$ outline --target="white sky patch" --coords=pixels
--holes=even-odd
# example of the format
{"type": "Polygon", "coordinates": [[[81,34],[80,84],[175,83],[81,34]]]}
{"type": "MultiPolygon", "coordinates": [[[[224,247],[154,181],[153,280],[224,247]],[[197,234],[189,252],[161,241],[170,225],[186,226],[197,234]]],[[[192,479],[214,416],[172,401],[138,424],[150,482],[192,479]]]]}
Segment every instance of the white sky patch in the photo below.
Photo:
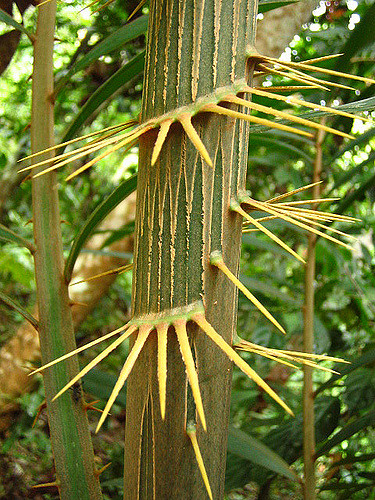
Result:
{"type": "Polygon", "coordinates": [[[358,2],[354,0],[347,0],[347,6],[350,11],[354,11],[357,7],[358,6],[358,2]]]}
{"type": "Polygon", "coordinates": [[[319,6],[312,12],[315,17],[319,17],[325,13],[326,11],[326,4],[324,1],[320,1],[319,4],[319,6]]]}
{"type": "Polygon", "coordinates": [[[310,31],[315,32],[319,31],[321,29],[321,25],[318,23],[311,23],[309,27],[310,31]]]}
{"type": "Polygon", "coordinates": [[[289,62],[291,61],[291,57],[292,51],[290,47],[286,47],[285,51],[282,53],[279,59],[280,61],[289,62]]]}
{"type": "Polygon", "coordinates": [[[353,30],[354,29],[356,24],[360,22],[360,17],[358,14],[354,13],[350,16],[348,27],[349,30],[353,30]]]}
{"type": "Polygon", "coordinates": [[[87,33],[87,29],[85,28],[81,29],[80,28],[77,32],[78,39],[81,41],[82,40],[83,40],[87,33]]]}
{"type": "Polygon", "coordinates": [[[372,124],[368,122],[364,122],[358,119],[355,119],[353,122],[352,133],[357,134],[362,134],[368,130],[372,127],[372,124]]]}
{"type": "Polygon", "coordinates": [[[132,149],[130,153],[126,155],[125,155],[124,159],[119,167],[116,171],[112,178],[113,183],[114,182],[118,182],[124,179],[125,178],[125,174],[130,167],[138,164],[138,149],[132,149]]]}

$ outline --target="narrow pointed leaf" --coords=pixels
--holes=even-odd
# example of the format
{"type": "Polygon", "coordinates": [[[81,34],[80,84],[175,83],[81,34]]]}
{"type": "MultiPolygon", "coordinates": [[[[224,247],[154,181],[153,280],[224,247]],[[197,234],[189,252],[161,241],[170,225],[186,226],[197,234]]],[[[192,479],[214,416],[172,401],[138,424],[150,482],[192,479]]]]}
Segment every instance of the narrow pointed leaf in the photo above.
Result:
{"type": "Polygon", "coordinates": [[[80,110],[69,127],[62,140],[63,143],[73,138],[76,133],[98,108],[118,90],[136,76],[143,72],[145,52],[142,52],[128,62],[107,80],[93,93],[80,110]]]}
{"type": "Polygon", "coordinates": [[[339,379],[355,370],[355,369],[369,365],[375,362],[375,347],[368,350],[356,359],[352,361],[350,365],[340,370],[340,374],[332,376],[328,381],[322,384],[316,389],[315,394],[317,395],[323,391],[329,388],[336,383],[339,379]]]}
{"type": "Polygon", "coordinates": [[[318,448],[316,456],[318,457],[326,453],[335,446],[350,438],[357,433],[362,430],[369,426],[373,426],[375,421],[375,409],[372,409],[364,415],[358,418],[354,421],[346,425],[325,443],[320,447],[318,448]]]}
{"type": "Polygon", "coordinates": [[[13,17],[8,14],[1,9],[0,10],[0,22],[4,22],[5,24],[9,25],[18,30],[22,32],[28,36],[31,41],[34,37],[34,35],[30,32],[21,24],[14,20],[13,17]]]}
{"type": "Polygon", "coordinates": [[[0,225],[0,240],[3,240],[15,243],[19,245],[27,248],[32,253],[36,250],[33,243],[16,234],[5,226],[1,224],[0,225]]]}
{"type": "Polygon", "coordinates": [[[126,43],[146,33],[148,22],[148,15],[144,15],[125,25],[94,46],[93,49],[75,63],[57,83],[56,88],[57,92],[69,81],[74,74],[90,65],[92,62],[96,61],[101,57],[122,46],[126,43]]]}
{"type": "Polygon", "coordinates": [[[98,205],[81,229],[74,240],[65,265],[64,274],[66,280],[68,283],[71,279],[74,265],[79,254],[82,248],[95,229],[100,223],[117,205],[134,191],[135,191],[137,184],[137,175],[135,175],[120,184],[105,200],[98,205]]]}
{"type": "Polygon", "coordinates": [[[229,428],[228,441],[228,451],[244,459],[252,462],[287,478],[293,481],[298,481],[298,477],[295,472],[291,469],[286,461],[259,440],[237,428],[230,426],[229,428]]]}
{"type": "Polygon", "coordinates": [[[23,316],[23,318],[29,322],[37,331],[38,329],[38,321],[26,310],[21,306],[15,302],[12,298],[8,296],[1,291],[0,292],[0,300],[4,302],[6,304],[11,308],[16,311],[23,316]]]}
{"type": "Polygon", "coordinates": [[[295,3],[296,3],[300,0],[260,0],[258,4],[258,13],[264,13],[281,7],[295,3]]]}

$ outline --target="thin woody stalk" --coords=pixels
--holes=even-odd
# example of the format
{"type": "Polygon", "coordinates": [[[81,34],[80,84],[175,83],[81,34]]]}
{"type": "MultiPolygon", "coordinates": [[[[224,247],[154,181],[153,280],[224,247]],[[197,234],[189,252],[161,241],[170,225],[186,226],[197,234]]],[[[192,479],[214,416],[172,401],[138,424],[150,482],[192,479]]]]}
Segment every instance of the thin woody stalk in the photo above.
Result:
{"type": "MultiPolygon", "coordinates": [[[[35,262],[39,315],[39,334],[43,364],[75,348],[75,341],[67,287],[63,277],[63,262],[57,187],[55,172],[32,180],[33,214],[34,235],[36,244],[35,262]]],[[[56,469],[56,485],[63,500],[90,500],[102,498],[97,473],[95,472],[93,451],[84,404],[81,393],[70,391],[55,402],[50,402],[61,385],[67,382],[78,370],[78,363],[75,357],[64,363],[58,364],[44,373],[45,390],[49,425],[56,469]]],[[[54,145],[54,124],[52,96],[53,92],[53,53],[56,1],[51,0],[39,7],[34,52],[31,137],[33,154],[54,145]]],[[[51,152],[43,154],[45,158],[53,156],[51,152]]]]}
{"type": "MultiPolygon", "coordinates": [[[[168,329],[165,421],[159,406],[159,383],[157,373],[158,332],[151,332],[129,378],[125,443],[125,499],[188,499],[207,498],[207,492],[192,444],[187,428],[196,428],[197,439],[214,498],[222,498],[223,494],[232,363],[197,326],[205,325],[203,316],[198,314],[189,319],[183,311],[203,300],[205,319],[231,344],[236,322],[237,294],[235,286],[210,261],[211,252],[220,252],[229,268],[237,275],[240,248],[242,216],[230,210],[230,202],[244,189],[247,158],[248,125],[244,122],[206,112],[192,119],[199,138],[195,137],[187,119],[171,125],[157,160],[151,156],[158,134],[151,130],[140,139],[139,179],[137,189],[136,235],[133,292],[133,316],[151,318],[170,311],[172,327],[168,329]],[[180,350],[185,358],[190,355],[183,336],[185,323],[197,368],[207,428],[205,432],[198,398],[192,394],[180,350]],[[212,163],[202,158],[191,142],[200,138],[205,145],[212,163]],[[185,318],[173,320],[180,313],[185,318]]],[[[247,77],[246,46],[253,43],[256,11],[256,4],[250,0],[218,1],[173,0],[151,2],[142,116],[142,122],[186,105],[222,86],[230,85],[234,80],[247,77]]]]}
{"type": "MultiPolygon", "coordinates": [[[[314,414],[313,375],[313,368],[306,365],[304,366],[303,393],[303,444],[304,466],[304,500],[316,500],[315,460],[315,418],[314,414]]],[[[314,349],[314,291],[315,269],[316,260],[315,254],[317,235],[313,233],[308,233],[308,245],[306,261],[305,278],[305,301],[303,311],[304,315],[303,338],[303,351],[307,353],[313,353],[314,349]]],[[[316,135],[315,148],[315,154],[312,183],[317,183],[312,189],[312,199],[320,199],[320,180],[322,168],[322,145],[325,134],[324,130],[319,130],[316,135]]]]}

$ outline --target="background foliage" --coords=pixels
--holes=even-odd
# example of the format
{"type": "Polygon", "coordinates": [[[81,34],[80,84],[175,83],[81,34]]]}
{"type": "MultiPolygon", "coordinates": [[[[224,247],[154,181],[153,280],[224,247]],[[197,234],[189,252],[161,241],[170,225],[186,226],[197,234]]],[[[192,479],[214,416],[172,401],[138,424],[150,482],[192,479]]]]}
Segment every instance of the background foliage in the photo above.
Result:
{"type": "MultiPolygon", "coordinates": [[[[340,369],[340,376],[315,372],[316,399],[317,473],[321,499],[375,498],[374,448],[375,354],[374,324],[375,316],[374,188],[375,128],[343,118],[332,120],[335,127],[355,135],[355,141],[327,136],[324,143],[324,195],[341,197],[329,209],[359,218],[360,223],[338,228],[358,237],[352,252],[319,239],[317,247],[316,303],[315,323],[316,351],[351,360],[352,364],[340,369]]],[[[138,117],[140,106],[147,7],[135,15],[129,24],[124,24],[138,2],[115,2],[97,13],[92,13],[96,6],[78,12],[77,1],[59,3],[56,36],[56,133],[59,140],[138,117]]],[[[296,419],[291,419],[238,370],[234,371],[227,473],[228,498],[302,498],[300,485],[302,442],[301,373],[245,353],[246,360],[281,394],[296,414],[296,419]]],[[[280,248],[256,232],[243,236],[241,278],[289,333],[283,338],[240,294],[238,330],[241,337],[269,347],[299,349],[301,345],[304,269],[280,248]]],[[[22,182],[16,162],[30,151],[29,135],[32,52],[30,41],[23,33],[12,60],[1,76],[0,199],[0,223],[27,239],[32,239],[30,182],[22,182]]],[[[345,2],[321,2],[312,19],[293,40],[283,57],[298,61],[332,53],[345,53],[343,57],[328,63],[336,70],[373,77],[375,57],[375,3],[349,0],[345,2]]],[[[55,497],[54,489],[31,490],[33,484],[53,481],[53,467],[46,420],[43,412],[33,429],[31,424],[44,397],[39,383],[32,392],[19,396],[20,410],[12,425],[1,435],[0,468],[3,472],[0,498],[55,497]]],[[[314,141],[280,132],[255,129],[250,139],[248,188],[256,199],[265,199],[311,182],[314,141]]],[[[137,150],[133,149],[126,157],[118,152],[67,184],[64,177],[85,162],[67,166],[60,174],[60,193],[64,244],[68,255],[73,240],[97,205],[136,172],[137,150]]],[[[102,473],[101,481],[106,498],[122,498],[123,436],[125,413],[125,394],[123,390],[101,434],[93,439],[99,467],[111,461],[111,466],[102,473]]],[[[30,311],[35,300],[33,265],[26,249],[7,241],[1,241],[0,252],[1,291],[30,311]]],[[[77,339],[81,344],[113,329],[125,320],[130,303],[131,279],[125,274],[120,275],[100,304],[78,330],[77,339]]],[[[111,355],[103,364],[85,377],[83,388],[88,400],[99,399],[98,408],[105,401],[127,350],[126,346],[111,355]]],[[[374,87],[353,82],[355,90],[305,91],[303,96],[312,102],[349,103],[374,96],[374,87]]],[[[23,320],[19,313],[0,302],[0,341],[3,345],[10,339],[23,320]]],[[[271,223],[267,225],[292,247],[305,251],[306,235],[285,223],[271,223]]],[[[109,243],[132,230],[132,225],[112,231],[101,252],[107,252],[109,243]]],[[[34,26],[35,11],[32,7],[24,12],[23,23],[26,28],[34,26]]],[[[11,26],[1,21],[0,33],[8,33],[11,26]]],[[[98,416],[93,411],[90,418],[93,428],[98,416]]],[[[14,5],[13,14],[17,21],[21,20],[14,5]]],[[[285,83],[274,77],[274,83],[285,83]]]]}

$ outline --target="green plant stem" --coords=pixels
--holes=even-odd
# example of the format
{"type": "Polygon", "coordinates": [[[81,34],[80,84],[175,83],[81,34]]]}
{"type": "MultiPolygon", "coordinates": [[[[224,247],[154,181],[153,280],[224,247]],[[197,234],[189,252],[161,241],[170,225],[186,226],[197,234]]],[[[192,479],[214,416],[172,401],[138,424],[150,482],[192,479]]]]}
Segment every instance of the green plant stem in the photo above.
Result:
{"type": "MultiPolygon", "coordinates": [[[[313,369],[308,366],[304,366],[303,397],[303,444],[304,466],[304,500],[315,500],[316,496],[315,461],[315,427],[314,404],[313,381],[313,369]]],[[[308,246],[306,259],[305,282],[304,322],[303,333],[303,351],[309,353],[313,353],[314,347],[314,296],[315,262],[316,264],[315,253],[317,237],[314,233],[308,233],[308,246]]],[[[325,131],[319,130],[316,135],[314,167],[313,168],[313,178],[312,182],[320,182],[322,167],[322,145],[325,135],[325,131]]],[[[312,199],[320,198],[320,184],[313,186],[312,199]]]]}
{"type": "MultiPolygon", "coordinates": [[[[50,361],[75,348],[75,341],[67,287],[63,277],[63,261],[56,175],[52,173],[32,180],[34,238],[36,243],[35,258],[35,266],[39,314],[39,332],[43,364],[50,361]]],[[[95,472],[93,451],[83,399],[81,395],[77,398],[73,391],[69,391],[56,401],[51,401],[60,388],[69,381],[78,370],[78,360],[71,357],[71,361],[58,364],[45,372],[44,377],[46,399],[50,432],[56,470],[56,481],[61,499],[72,500],[90,500],[102,498],[98,477],[95,472]]],[[[53,96],[53,50],[56,1],[52,0],[39,7],[34,52],[33,86],[31,136],[33,154],[54,145],[54,124],[52,94],[53,96]]],[[[44,158],[52,157],[45,154],[44,158]]]]}
{"type": "MultiPolygon", "coordinates": [[[[133,313],[135,317],[181,307],[203,300],[206,318],[229,344],[236,325],[237,291],[230,281],[216,268],[210,265],[211,251],[220,251],[228,267],[237,275],[239,261],[242,217],[230,210],[230,200],[244,190],[247,160],[248,126],[242,122],[209,113],[202,113],[193,118],[193,124],[207,148],[215,167],[209,167],[201,158],[179,124],[172,125],[157,163],[151,168],[151,156],[157,132],[151,132],[141,139],[137,193],[135,256],[133,284],[133,313]]],[[[191,0],[155,1],[151,3],[142,115],[143,121],[192,102],[197,98],[210,93],[217,87],[229,85],[234,79],[245,78],[247,68],[245,47],[253,43],[257,4],[250,0],[217,1],[209,0],[198,2],[191,0]]],[[[189,404],[186,375],[175,333],[170,329],[168,335],[167,404],[165,422],[160,416],[156,360],[157,345],[156,334],[150,336],[129,378],[125,440],[125,499],[205,499],[207,495],[188,436],[184,432],[189,404]]],[[[199,381],[207,423],[207,433],[197,424],[197,436],[214,498],[223,498],[231,377],[231,363],[197,327],[188,323],[188,333],[195,352],[199,381]]]]}

